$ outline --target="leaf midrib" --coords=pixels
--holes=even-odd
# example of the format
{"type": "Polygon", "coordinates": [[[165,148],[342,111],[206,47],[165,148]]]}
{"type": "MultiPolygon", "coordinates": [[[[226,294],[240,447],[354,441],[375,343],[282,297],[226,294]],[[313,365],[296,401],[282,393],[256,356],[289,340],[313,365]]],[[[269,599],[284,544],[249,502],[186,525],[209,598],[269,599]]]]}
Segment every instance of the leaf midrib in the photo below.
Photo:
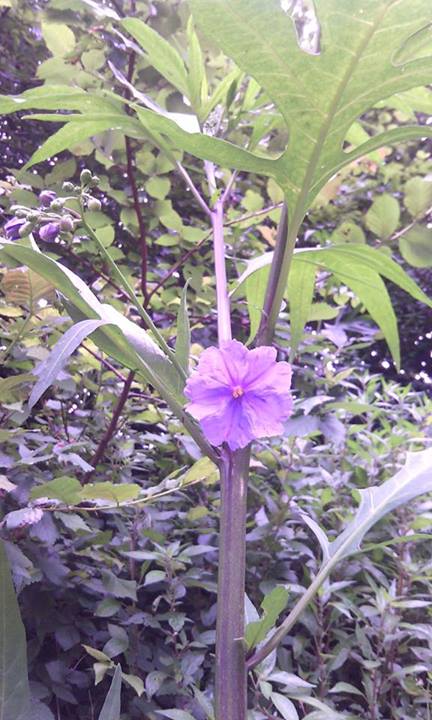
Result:
{"type": "Polygon", "coordinates": [[[386,6],[368,31],[358,49],[353,56],[340,83],[328,110],[326,118],[319,132],[316,144],[310,158],[300,193],[296,202],[293,215],[293,232],[297,233],[298,228],[302,222],[304,205],[308,195],[324,145],[344,92],[347,87],[356,67],[359,63],[363,54],[387,13],[390,7],[400,0],[395,0],[392,3],[386,6]]]}

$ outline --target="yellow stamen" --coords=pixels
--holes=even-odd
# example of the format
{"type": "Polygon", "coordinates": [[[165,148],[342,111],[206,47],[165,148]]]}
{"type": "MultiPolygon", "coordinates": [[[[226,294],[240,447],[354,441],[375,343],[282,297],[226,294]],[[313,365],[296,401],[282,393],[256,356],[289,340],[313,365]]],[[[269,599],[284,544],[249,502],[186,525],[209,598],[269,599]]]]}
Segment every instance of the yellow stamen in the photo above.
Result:
{"type": "Polygon", "coordinates": [[[237,386],[233,388],[232,392],[232,396],[233,398],[237,398],[241,397],[244,393],[244,391],[242,387],[241,386],[237,386]]]}

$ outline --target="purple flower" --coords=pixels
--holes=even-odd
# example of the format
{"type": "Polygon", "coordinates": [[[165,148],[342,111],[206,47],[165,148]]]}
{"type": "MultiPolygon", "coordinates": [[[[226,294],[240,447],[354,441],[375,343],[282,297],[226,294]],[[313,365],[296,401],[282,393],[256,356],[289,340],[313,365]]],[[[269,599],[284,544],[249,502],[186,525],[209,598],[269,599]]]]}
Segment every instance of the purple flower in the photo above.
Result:
{"type": "Polygon", "coordinates": [[[4,227],[4,231],[7,239],[12,240],[16,240],[20,238],[20,230],[26,222],[26,219],[14,217],[6,223],[4,227]]]}
{"type": "Polygon", "coordinates": [[[45,190],[40,193],[39,198],[41,205],[45,207],[49,207],[52,201],[56,199],[57,195],[54,191],[46,190],[45,190]]]}
{"type": "Polygon", "coordinates": [[[188,378],[185,389],[185,394],[189,401],[186,408],[193,417],[198,420],[205,435],[211,444],[217,446],[225,442],[234,450],[245,447],[254,439],[280,435],[283,431],[283,423],[291,414],[293,405],[290,391],[291,381],[291,366],[286,362],[276,362],[276,349],[267,346],[249,350],[241,343],[232,339],[220,348],[212,347],[205,350],[200,357],[196,371],[188,378]]]}
{"type": "Polygon", "coordinates": [[[49,242],[55,240],[58,235],[60,231],[60,226],[58,222],[50,222],[40,227],[39,231],[39,235],[42,240],[49,242]]]}

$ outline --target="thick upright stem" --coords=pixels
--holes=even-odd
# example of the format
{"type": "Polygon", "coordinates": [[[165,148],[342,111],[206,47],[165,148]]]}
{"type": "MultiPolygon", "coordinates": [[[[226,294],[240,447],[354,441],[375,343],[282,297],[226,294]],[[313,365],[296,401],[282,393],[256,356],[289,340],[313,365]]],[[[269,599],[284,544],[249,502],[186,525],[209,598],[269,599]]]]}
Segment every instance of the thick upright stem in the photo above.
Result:
{"type": "Polygon", "coordinates": [[[283,203],[282,210],[277,235],[275,248],[268,281],[261,320],[256,339],[256,345],[267,345],[271,343],[273,337],[276,319],[280,310],[281,299],[278,295],[278,291],[280,287],[282,271],[287,250],[288,226],[288,213],[286,203],[283,203]]]}
{"type": "Polygon", "coordinates": [[[247,710],[247,676],[245,658],[244,627],[245,553],[247,483],[250,457],[250,447],[231,453],[227,451],[220,466],[221,488],[218,593],[216,649],[215,720],[246,720],[247,710]]]}
{"type": "Polygon", "coordinates": [[[230,305],[227,282],[225,260],[224,235],[223,220],[224,216],[223,209],[223,202],[218,199],[211,214],[213,233],[216,282],[217,302],[218,336],[220,344],[231,340],[232,336],[231,328],[230,305]]]}

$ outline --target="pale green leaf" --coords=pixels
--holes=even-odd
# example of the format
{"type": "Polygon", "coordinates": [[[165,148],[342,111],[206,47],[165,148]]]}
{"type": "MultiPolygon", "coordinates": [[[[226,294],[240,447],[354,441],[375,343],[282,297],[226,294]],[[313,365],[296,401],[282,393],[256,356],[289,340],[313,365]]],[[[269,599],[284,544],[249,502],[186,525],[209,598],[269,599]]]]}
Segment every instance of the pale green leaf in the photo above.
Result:
{"type": "Polygon", "coordinates": [[[30,695],[28,679],[26,640],[25,631],[21,618],[4,545],[0,540],[0,720],[28,720],[30,713],[30,695]]]}
{"type": "Polygon", "coordinates": [[[299,720],[299,716],[295,707],[291,700],[280,693],[272,692],[270,698],[276,708],[285,720],[299,720]]]}
{"type": "Polygon", "coordinates": [[[380,238],[384,240],[389,238],[395,231],[399,223],[400,209],[398,201],[392,196],[388,194],[384,194],[377,197],[372,204],[367,213],[365,219],[366,225],[368,229],[380,238]]]}
{"type": "Polygon", "coordinates": [[[190,18],[187,27],[188,49],[188,74],[187,78],[190,102],[196,113],[200,115],[200,110],[202,102],[206,100],[207,90],[207,84],[206,75],[203,57],[199,40],[194,28],[192,18],[190,18]]]}
{"type": "Polygon", "coordinates": [[[188,375],[189,370],[189,361],[191,337],[191,332],[187,304],[187,289],[188,285],[186,284],[183,289],[181,295],[180,304],[177,317],[177,334],[175,350],[175,354],[178,361],[188,375]]]}
{"type": "Polygon", "coordinates": [[[32,488],[30,495],[31,499],[35,499],[45,497],[49,499],[54,499],[59,500],[69,505],[77,505],[80,501],[80,492],[82,488],[81,484],[76,478],[67,476],[62,476],[32,488]]]}
{"type": "Polygon", "coordinates": [[[173,46],[147,24],[136,18],[125,18],[121,24],[127,31],[139,44],[144,51],[149,62],[155,69],[183,94],[187,95],[187,90],[188,86],[186,70],[182,59],[173,46]]]}
{"type": "Polygon", "coordinates": [[[33,372],[39,378],[33,387],[29,399],[28,406],[31,410],[44,393],[54,382],[59,374],[66,364],[70,357],[84,339],[90,335],[98,328],[107,323],[106,320],[89,319],[80,322],[74,325],[66,331],[51,351],[47,358],[37,366],[33,372]]]}
{"type": "Polygon", "coordinates": [[[261,272],[256,272],[251,274],[246,278],[245,287],[246,298],[250,324],[250,328],[249,343],[253,340],[258,330],[260,324],[269,275],[269,267],[265,267],[261,272]]]}
{"type": "Polygon", "coordinates": [[[432,182],[419,177],[412,177],[406,184],[404,188],[404,204],[413,217],[421,217],[426,211],[432,207],[432,182]]]}
{"type": "Polygon", "coordinates": [[[80,501],[92,500],[97,499],[102,499],[108,501],[113,504],[117,504],[136,499],[140,493],[140,488],[137,484],[131,483],[121,483],[115,484],[106,480],[105,482],[87,484],[80,490],[80,501]]]}
{"type": "Polygon", "coordinates": [[[361,543],[367,531],[387,514],[402,505],[407,506],[415,498],[421,495],[432,491],[432,448],[423,451],[414,453],[408,453],[405,465],[390,479],[386,481],[381,485],[359,490],[361,498],[360,505],[353,519],[339,536],[330,545],[330,559],[337,557],[338,561],[358,551],[361,543]]]}
{"type": "Polygon", "coordinates": [[[417,225],[399,238],[399,249],[402,256],[411,266],[419,268],[426,268],[432,266],[432,230],[425,226],[417,225]]]}
{"type": "Polygon", "coordinates": [[[154,111],[136,107],[136,113],[144,128],[151,133],[158,134],[168,137],[178,147],[201,159],[215,162],[224,167],[236,168],[241,170],[272,175],[275,170],[275,161],[263,158],[226,141],[196,132],[189,132],[185,130],[175,121],[154,111]]]}
{"type": "Polygon", "coordinates": [[[395,2],[372,0],[356,3],[351,0],[320,0],[316,6],[321,29],[321,51],[319,56],[306,53],[299,48],[293,22],[277,0],[192,0],[192,7],[195,20],[209,38],[218,43],[224,52],[236,62],[239,67],[255,79],[277,106],[289,127],[289,142],[285,153],[278,161],[278,181],[285,187],[294,233],[312,199],[327,180],[344,164],[351,161],[353,156],[342,149],[347,133],[357,118],[383,98],[429,82],[432,63],[431,57],[407,65],[395,66],[392,58],[413,31],[430,23],[430,7],[424,0],[402,0],[395,2]]]}
{"type": "Polygon", "coordinates": [[[314,291],[316,268],[313,264],[303,263],[297,263],[292,268],[288,278],[287,293],[290,309],[290,348],[291,360],[295,355],[303,335],[303,331],[311,313],[314,291]]]}
{"type": "Polygon", "coordinates": [[[42,20],[41,24],[42,36],[50,52],[55,56],[63,57],[64,56],[74,49],[76,41],[74,33],[66,24],[52,21],[42,20]]]}
{"type": "Polygon", "coordinates": [[[51,117],[35,115],[31,118],[43,120],[52,119],[57,122],[66,121],[65,125],[47,139],[26,164],[24,169],[27,169],[54,156],[63,151],[70,149],[87,139],[109,130],[119,130],[128,136],[135,137],[140,136],[140,128],[138,123],[132,118],[125,114],[119,113],[106,114],[100,113],[93,116],[88,115],[76,116],[72,119],[68,116],[60,115],[51,117]]]}
{"type": "Polygon", "coordinates": [[[263,612],[262,617],[258,620],[248,623],[245,632],[245,640],[248,648],[254,647],[264,640],[269,631],[273,628],[280,614],[285,607],[288,599],[288,590],[282,586],[277,586],[265,597],[261,604],[263,612]]]}

